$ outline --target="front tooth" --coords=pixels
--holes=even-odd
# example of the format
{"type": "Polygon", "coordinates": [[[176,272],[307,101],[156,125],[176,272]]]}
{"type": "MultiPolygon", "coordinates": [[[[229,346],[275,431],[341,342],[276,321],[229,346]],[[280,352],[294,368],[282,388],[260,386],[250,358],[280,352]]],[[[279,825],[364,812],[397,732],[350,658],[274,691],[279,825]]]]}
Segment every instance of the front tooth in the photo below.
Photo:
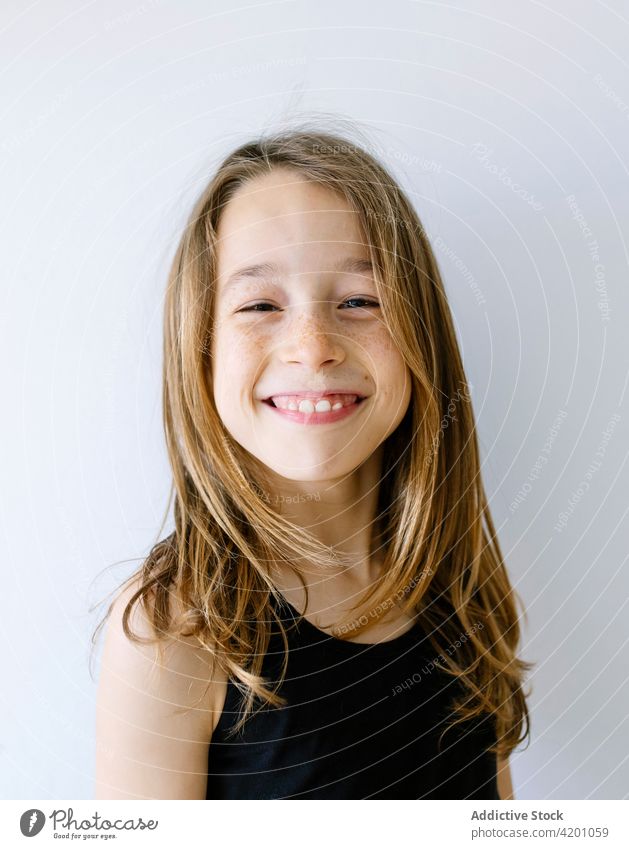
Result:
{"type": "Polygon", "coordinates": [[[332,408],[330,401],[326,399],[320,399],[315,403],[315,408],[317,412],[329,412],[332,408]]]}
{"type": "Polygon", "coordinates": [[[311,413],[315,411],[315,407],[313,403],[308,399],[302,399],[299,403],[298,408],[299,412],[306,413],[311,413]]]}

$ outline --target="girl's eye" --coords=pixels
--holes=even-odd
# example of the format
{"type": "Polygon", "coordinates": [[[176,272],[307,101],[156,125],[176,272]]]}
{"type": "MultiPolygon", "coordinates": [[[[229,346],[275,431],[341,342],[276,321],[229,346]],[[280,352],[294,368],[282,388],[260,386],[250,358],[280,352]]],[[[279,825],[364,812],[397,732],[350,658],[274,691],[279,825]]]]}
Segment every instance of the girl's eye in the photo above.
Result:
{"type": "MultiPolygon", "coordinates": [[[[265,302],[260,302],[238,310],[238,312],[257,311],[257,307],[272,306],[272,305],[265,302]]],[[[265,311],[264,309],[259,311],[265,311]]]]}
{"type": "MultiPolygon", "coordinates": [[[[342,306],[351,302],[360,302],[369,307],[377,307],[381,306],[377,302],[357,296],[347,299],[342,306]]],[[[258,308],[267,307],[274,309],[273,305],[267,302],[260,302],[238,310],[238,312],[257,311],[268,311],[262,309],[258,310],[258,308]]]]}
{"type": "Polygon", "coordinates": [[[369,300],[369,299],[358,296],[347,299],[344,303],[346,304],[353,301],[361,301],[365,305],[372,307],[378,307],[380,306],[377,302],[369,300]]]}

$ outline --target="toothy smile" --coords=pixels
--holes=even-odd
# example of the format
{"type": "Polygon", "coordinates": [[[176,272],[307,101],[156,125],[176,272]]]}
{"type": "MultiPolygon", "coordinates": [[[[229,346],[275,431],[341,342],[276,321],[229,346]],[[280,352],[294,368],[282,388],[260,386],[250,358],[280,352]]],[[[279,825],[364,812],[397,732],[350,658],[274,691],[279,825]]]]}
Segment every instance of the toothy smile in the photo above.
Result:
{"type": "Polygon", "coordinates": [[[281,409],[296,411],[303,413],[326,412],[339,409],[350,406],[355,403],[363,400],[363,395],[339,393],[337,394],[328,394],[318,398],[314,397],[306,397],[302,395],[274,395],[265,402],[281,409]]]}

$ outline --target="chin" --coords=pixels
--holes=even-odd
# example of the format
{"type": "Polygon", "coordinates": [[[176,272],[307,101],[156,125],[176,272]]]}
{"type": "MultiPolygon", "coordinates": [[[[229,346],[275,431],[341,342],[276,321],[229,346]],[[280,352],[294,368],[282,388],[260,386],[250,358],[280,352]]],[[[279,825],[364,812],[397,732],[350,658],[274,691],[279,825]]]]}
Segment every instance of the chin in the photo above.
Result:
{"type": "Polygon", "coordinates": [[[259,458],[263,463],[277,475],[289,481],[297,481],[305,483],[327,483],[344,477],[364,462],[366,458],[358,458],[353,462],[348,462],[348,456],[339,450],[334,458],[310,458],[309,462],[304,459],[303,455],[295,458],[293,464],[284,456],[281,463],[276,463],[269,459],[259,458]]]}

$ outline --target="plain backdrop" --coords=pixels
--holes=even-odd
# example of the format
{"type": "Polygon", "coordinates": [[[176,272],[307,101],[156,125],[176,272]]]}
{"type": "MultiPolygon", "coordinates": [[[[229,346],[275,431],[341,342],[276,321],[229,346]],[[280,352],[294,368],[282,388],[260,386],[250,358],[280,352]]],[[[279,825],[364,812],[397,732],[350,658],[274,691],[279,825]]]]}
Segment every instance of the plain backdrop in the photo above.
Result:
{"type": "Polygon", "coordinates": [[[161,314],[167,268],[189,207],[224,154],[251,135],[315,113],[355,120],[408,191],[431,237],[448,291],[476,411],[485,485],[513,583],[527,607],[523,656],[537,664],[531,679],[532,740],[511,757],[516,796],[521,799],[628,798],[629,780],[628,598],[628,270],[629,8],[622,2],[404,2],[252,2],[148,0],[142,4],[67,0],[26,4],[4,1],[0,20],[0,178],[2,253],[2,553],[0,781],[4,799],[92,799],[97,662],[89,676],[89,637],[103,610],[94,605],[136,568],[156,539],[171,484],[161,425],[161,314]]]}

